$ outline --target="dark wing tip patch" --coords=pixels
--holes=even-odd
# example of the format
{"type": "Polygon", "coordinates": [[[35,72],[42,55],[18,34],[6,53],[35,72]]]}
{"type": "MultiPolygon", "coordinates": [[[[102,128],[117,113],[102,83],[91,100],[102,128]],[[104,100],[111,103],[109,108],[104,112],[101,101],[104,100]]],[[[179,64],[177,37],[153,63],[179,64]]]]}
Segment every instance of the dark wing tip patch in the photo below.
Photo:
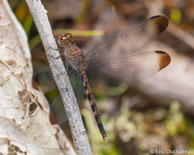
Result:
{"type": "Polygon", "coordinates": [[[165,16],[159,15],[155,15],[157,16],[153,16],[148,19],[148,23],[150,23],[152,27],[156,28],[155,29],[158,33],[159,34],[163,32],[168,26],[169,23],[167,18],[165,16]]]}
{"type": "Polygon", "coordinates": [[[165,52],[163,51],[155,51],[156,54],[158,54],[159,62],[159,70],[160,70],[164,68],[169,65],[171,61],[171,57],[165,52]]]}
{"type": "Polygon", "coordinates": [[[156,53],[161,54],[168,54],[166,52],[157,50],[156,52],[155,50],[156,53]]]}
{"type": "Polygon", "coordinates": [[[160,15],[157,15],[150,17],[151,19],[160,18],[162,16],[160,15]]]}

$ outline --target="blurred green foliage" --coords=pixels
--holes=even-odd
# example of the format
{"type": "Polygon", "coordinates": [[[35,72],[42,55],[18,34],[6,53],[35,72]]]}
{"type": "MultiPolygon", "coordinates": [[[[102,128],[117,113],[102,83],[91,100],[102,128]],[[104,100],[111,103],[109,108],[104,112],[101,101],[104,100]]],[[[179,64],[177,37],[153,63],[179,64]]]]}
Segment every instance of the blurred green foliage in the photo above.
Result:
{"type": "MultiPolygon", "coordinates": [[[[103,141],[99,132],[96,126],[95,121],[92,117],[92,113],[87,111],[86,109],[82,109],[82,113],[84,117],[85,122],[87,126],[88,131],[93,150],[95,150],[96,154],[101,154],[105,155],[110,153],[113,154],[124,154],[127,152],[123,152],[122,148],[118,147],[116,143],[122,143],[118,146],[126,145],[130,145],[130,141],[135,141],[137,149],[139,149],[139,154],[149,154],[150,149],[166,149],[162,146],[169,146],[169,149],[173,150],[174,149],[180,149],[175,146],[172,138],[182,136],[184,140],[188,142],[186,144],[182,144],[185,148],[182,149],[188,149],[192,150],[194,147],[194,133],[193,131],[194,127],[193,120],[190,119],[190,117],[184,115],[178,102],[172,102],[169,108],[159,107],[155,109],[149,109],[143,112],[136,110],[129,110],[125,108],[120,111],[117,115],[111,117],[104,113],[102,116],[103,123],[108,135],[107,140],[103,141]],[[163,141],[161,146],[156,144],[151,145],[151,148],[148,144],[154,134],[156,138],[157,137],[162,137],[163,141]]],[[[159,142],[161,140],[158,138],[159,142]]],[[[100,104],[98,100],[99,105],[100,104]]]]}
{"type": "Polygon", "coordinates": [[[182,18],[181,12],[178,8],[174,8],[170,10],[170,17],[171,21],[177,24],[179,24],[180,23],[182,18]]]}
{"type": "Polygon", "coordinates": [[[16,1],[14,2],[10,1],[10,4],[12,4],[12,6],[15,12],[15,14],[17,18],[20,22],[24,28],[24,29],[26,32],[27,36],[29,36],[30,31],[32,27],[33,21],[33,19],[29,11],[28,12],[28,8],[24,0],[20,1],[16,1]]]}

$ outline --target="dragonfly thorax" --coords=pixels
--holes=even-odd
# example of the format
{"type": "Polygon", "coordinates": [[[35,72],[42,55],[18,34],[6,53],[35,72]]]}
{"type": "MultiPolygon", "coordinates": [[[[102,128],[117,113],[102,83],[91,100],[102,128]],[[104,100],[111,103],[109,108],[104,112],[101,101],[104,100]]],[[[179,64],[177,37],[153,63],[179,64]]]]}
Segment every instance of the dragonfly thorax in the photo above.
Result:
{"type": "Polygon", "coordinates": [[[79,48],[74,45],[71,46],[67,48],[68,49],[63,52],[65,52],[64,54],[67,60],[67,61],[72,67],[73,68],[78,71],[81,69],[81,70],[85,68],[86,64],[85,66],[85,55],[79,48]]]}

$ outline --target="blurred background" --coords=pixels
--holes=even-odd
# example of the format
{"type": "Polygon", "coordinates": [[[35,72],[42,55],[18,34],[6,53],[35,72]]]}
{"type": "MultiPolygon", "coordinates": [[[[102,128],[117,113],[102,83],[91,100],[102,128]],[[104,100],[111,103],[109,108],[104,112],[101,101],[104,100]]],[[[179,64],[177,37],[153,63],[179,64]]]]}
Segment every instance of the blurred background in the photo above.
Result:
{"type": "MultiPolygon", "coordinates": [[[[168,18],[170,23],[168,28],[158,39],[153,41],[146,47],[141,47],[146,49],[165,50],[171,57],[171,64],[166,68],[160,72],[145,80],[132,86],[120,80],[100,75],[97,79],[92,74],[90,80],[103,123],[108,135],[107,139],[103,142],[96,125],[87,100],[84,95],[80,80],[73,74],[70,75],[71,79],[81,111],[91,145],[94,154],[103,155],[109,154],[114,155],[120,155],[151,154],[150,150],[153,149],[189,150],[194,151],[194,93],[194,86],[193,82],[194,76],[194,0],[42,0],[48,13],[49,20],[53,29],[53,33],[56,37],[63,32],[70,33],[74,36],[77,45],[86,52],[97,46],[101,42],[107,41],[124,27],[132,27],[140,23],[149,17],[160,14],[164,15],[168,18]],[[103,34],[109,33],[109,37],[103,34]]],[[[32,60],[34,71],[34,79],[33,84],[35,88],[41,87],[51,105],[51,122],[60,124],[67,136],[71,139],[69,128],[59,99],[57,90],[48,69],[48,64],[44,49],[32,18],[24,0],[8,0],[11,6],[18,19],[23,26],[27,34],[32,55],[32,60]]],[[[155,153],[159,155],[164,153],[155,153]]]]}

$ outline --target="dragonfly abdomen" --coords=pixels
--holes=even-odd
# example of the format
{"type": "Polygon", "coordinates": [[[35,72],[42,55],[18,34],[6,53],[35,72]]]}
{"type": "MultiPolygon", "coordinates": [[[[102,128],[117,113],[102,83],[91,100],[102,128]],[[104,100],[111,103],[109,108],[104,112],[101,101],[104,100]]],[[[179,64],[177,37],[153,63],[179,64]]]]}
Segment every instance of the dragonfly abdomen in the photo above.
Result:
{"type": "Polygon", "coordinates": [[[79,72],[81,73],[80,74],[82,79],[82,83],[87,97],[90,104],[92,110],[94,114],[95,118],[97,124],[101,134],[104,140],[105,138],[106,137],[107,137],[106,131],[105,131],[101,121],[100,116],[98,112],[97,107],[92,91],[90,86],[86,75],[85,70],[83,70],[79,72]]]}

